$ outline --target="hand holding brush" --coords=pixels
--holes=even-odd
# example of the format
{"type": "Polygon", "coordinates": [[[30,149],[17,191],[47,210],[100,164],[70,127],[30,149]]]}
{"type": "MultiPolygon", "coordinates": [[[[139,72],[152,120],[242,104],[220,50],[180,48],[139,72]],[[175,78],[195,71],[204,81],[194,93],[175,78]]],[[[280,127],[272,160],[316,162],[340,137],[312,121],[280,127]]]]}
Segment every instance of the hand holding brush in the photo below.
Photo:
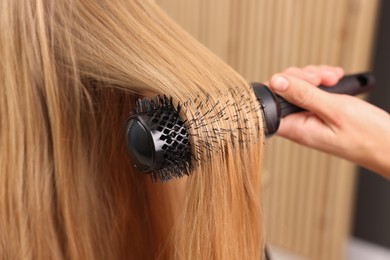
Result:
{"type": "Polygon", "coordinates": [[[302,69],[293,67],[274,75],[269,82],[270,89],[290,102],[308,111],[292,114],[282,119],[278,130],[276,134],[303,145],[310,147],[341,157],[390,178],[390,115],[383,110],[355,97],[347,95],[334,94],[318,89],[317,85],[330,86],[335,84],[343,77],[344,73],[340,67],[318,66],[308,66],[302,69]]]}

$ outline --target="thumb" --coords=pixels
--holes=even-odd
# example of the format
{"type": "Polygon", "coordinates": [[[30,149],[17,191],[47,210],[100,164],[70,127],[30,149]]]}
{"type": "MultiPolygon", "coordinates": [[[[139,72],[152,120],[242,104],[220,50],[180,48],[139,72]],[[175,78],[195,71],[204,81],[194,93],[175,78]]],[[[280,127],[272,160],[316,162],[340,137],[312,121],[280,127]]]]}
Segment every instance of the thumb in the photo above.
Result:
{"type": "Polygon", "coordinates": [[[316,86],[303,79],[291,75],[281,74],[275,74],[272,78],[270,82],[270,87],[272,91],[281,96],[291,103],[304,109],[312,112],[316,114],[321,117],[331,119],[331,110],[335,108],[335,96],[320,89],[316,86]]]}

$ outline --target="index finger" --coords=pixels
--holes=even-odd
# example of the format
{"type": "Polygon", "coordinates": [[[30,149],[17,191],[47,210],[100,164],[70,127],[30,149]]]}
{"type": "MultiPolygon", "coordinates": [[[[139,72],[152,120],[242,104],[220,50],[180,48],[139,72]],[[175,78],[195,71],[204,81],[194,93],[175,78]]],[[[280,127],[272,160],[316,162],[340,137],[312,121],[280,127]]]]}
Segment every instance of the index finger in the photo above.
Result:
{"type": "Polygon", "coordinates": [[[337,97],[320,89],[308,82],[297,77],[289,75],[283,73],[281,74],[276,74],[271,78],[270,87],[273,91],[284,98],[291,103],[296,105],[302,108],[313,112],[319,116],[327,120],[332,120],[332,114],[336,112],[337,103],[337,97]],[[287,87],[281,88],[279,86],[283,81],[287,82],[287,87]]]}

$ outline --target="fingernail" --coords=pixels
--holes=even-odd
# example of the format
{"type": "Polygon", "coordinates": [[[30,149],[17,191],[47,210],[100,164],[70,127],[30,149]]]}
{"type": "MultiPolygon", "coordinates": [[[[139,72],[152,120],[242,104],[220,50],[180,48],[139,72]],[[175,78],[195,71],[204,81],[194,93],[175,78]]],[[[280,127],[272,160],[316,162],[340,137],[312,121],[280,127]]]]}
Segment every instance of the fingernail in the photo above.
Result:
{"type": "Polygon", "coordinates": [[[331,70],[324,70],[323,73],[327,76],[333,77],[337,77],[338,76],[337,73],[331,70]]]}
{"type": "Polygon", "coordinates": [[[315,78],[318,76],[314,73],[309,71],[306,71],[304,72],[306,76],[311,78],[315,78]]]}
{"type": "Polygon", "coordinates": [[[344,73],[344,72],[343,68],[339,67],[334,68],[336,69],[336,73],[337,73],[339,77],[342,77],[344,73]]]}
{"type": "Polygon", "coordinates": [[[281,76],[277,75],[271,79],[271,86],[274,90],[279,91],[284,91],[288,88],[289,84],[289,81],[285,78],[281,76]]]}

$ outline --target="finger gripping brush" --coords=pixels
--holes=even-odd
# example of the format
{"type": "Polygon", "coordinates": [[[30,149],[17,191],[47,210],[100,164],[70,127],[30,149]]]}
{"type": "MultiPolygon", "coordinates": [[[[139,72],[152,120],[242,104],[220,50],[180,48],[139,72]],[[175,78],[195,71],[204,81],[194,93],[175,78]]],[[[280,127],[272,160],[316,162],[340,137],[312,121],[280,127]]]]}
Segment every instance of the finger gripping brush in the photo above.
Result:
{"type": "MultiPolygon", "coordinates": [[[[151,175],[153,181],[159,180],[163,182],[167,181],[173,178],[179,178],[190,174],[192,167],[191,142],[186,125],[186,121],[180,118],[181,105],[174,106],[171,98],[164,96],[158,96],[151,99],[146,98],[138,100],[136,106],[135,110],[130,116],[126,123],[125,130],[125,139],[127,151],[134,166],[140,171],[151,175]]],[[[293,113],[303,111],[303,109],[292,104],[287,101],[280,96],[275,94],[266,86],[260,83],[251,83],[254,94],[259,102],[263,116],[265,136],[271,137],[278,129],[281,118],[293,113]]],[[[374,84],[374,77],[368,73],[346,75],[335,85],[331,87],[319,86],[319,88],[327,92],[341,94],[355,95],[370,91],[374,84]]]]}

